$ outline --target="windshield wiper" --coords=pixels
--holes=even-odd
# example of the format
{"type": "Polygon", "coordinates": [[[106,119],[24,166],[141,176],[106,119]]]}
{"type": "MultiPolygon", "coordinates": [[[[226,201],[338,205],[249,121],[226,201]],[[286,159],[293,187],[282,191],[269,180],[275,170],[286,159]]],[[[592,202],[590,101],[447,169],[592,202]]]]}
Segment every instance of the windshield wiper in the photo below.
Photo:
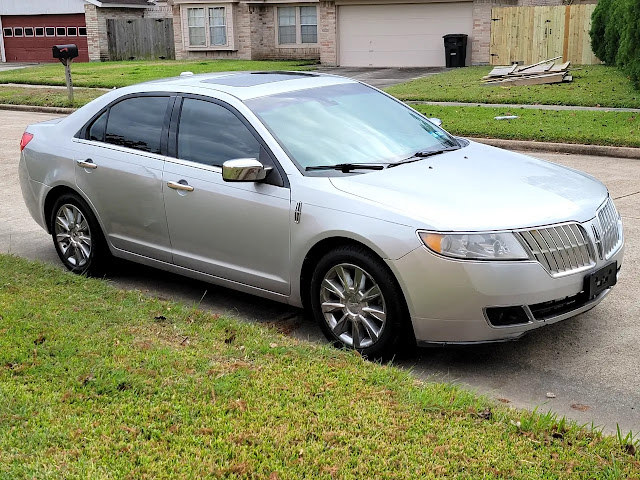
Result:
{"type": "Polygon", "coordinates": [[[415,162],[427,157],[441,154],[447,152],[457,150],[461,148],[460,146],[454,146],[456,147],[451,147],[434,150],[427,150],[419,151],[415,153],[407,159],[392,163],[388,164],[387,168],[394,167],[403,164],[415,162]]]}
{"type": "Polygon", "coordinates": [[[309,166],[305,168],[306,171],[321,170],[336,170],[340,171],[344,173],[348,173],[354,170],[362,169],[369,170],[381,170],[385,168],[384,165],[376,164],[368,164],[346,163],[341,163],[343,164],[327,165],[309,166]]]}

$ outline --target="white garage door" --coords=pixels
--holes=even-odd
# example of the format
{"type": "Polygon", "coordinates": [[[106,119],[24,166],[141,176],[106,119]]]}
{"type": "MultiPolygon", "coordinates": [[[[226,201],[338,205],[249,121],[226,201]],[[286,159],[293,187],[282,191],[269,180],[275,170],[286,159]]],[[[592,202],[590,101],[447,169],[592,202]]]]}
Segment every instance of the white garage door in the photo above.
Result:
{"type": "MultiPolygon", "coordinates": [[[[445,66],[445,56],[442,36],[451,33],[462,33],[471,36],[473,26],[472,13],[472,2],[447,3],[339,6],[338,13],[339,62],[341,66],[407,67],[424,66],[445,66]]],[[[470,64],[470,47],[470,37],[467,52],[467,64],[470,64]]]]}

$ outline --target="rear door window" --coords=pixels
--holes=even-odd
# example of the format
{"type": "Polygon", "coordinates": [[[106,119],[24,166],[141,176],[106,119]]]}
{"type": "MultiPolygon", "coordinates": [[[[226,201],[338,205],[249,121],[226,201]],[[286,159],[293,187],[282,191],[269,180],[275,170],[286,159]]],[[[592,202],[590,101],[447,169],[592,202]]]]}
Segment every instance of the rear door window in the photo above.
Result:
{"type": "Polygon", "coordinates": [[[104,139],[105,142],[146,152],[161,154],[161,137],[169,100],[169,96],[145,96],[126,99],[110,107],[104,139]]]}
{"type": "Polygon", "coordinates": [[[98,117],[91,125],[88,129],[86,138],[90,140],[103,142],[104,140],[108,114],[108,109],[98,117]]]}

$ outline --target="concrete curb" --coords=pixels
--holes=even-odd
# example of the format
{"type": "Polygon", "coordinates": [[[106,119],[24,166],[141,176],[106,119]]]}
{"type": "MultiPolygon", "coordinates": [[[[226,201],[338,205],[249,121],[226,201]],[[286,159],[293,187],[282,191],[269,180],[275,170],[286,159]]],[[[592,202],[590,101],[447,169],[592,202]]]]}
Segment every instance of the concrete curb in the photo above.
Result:
{"type": "Polygon", "coordinates": [[[628,147],[578,144],[557,143],[530,141],[513,140],[486,138],[469,138],[480,143],[506,149],[539,152],[564,153],[578,155],[603,156],[610,157],[634,159],[640,159],[640,148],[628,147]]]}
{"type": "Polygon", "coordinates": [[[526,104],[510,104],[488,103],[449,102],[424,101],[418,100],[409,100],[404,102],[411,105],[453,106],[462,107],[479,107],[492,108],[515,109],[552,110],[550,111],[581,111],[604,112],[621,112],[640,113],[640,108],[612,107],[595,107],[567,105],[556,105],[538,104],[534,105],[526,104]]]}
{"type": "Polygon", "coordinates": [[[24,105],[0,104],[0,109],[16,111],[32,112],[43,113],[64,114],[68,114],[72,113],[77,110],[75,108],[57,107],[34,106],[24,105]]]}

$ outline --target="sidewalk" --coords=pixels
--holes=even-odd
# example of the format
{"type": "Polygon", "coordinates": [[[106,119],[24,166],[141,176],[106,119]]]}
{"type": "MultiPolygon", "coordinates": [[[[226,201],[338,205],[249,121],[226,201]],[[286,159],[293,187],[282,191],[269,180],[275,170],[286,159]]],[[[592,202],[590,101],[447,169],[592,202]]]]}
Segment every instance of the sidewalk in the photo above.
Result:
{"type": "MultiPolygon", "coordinates": [[[[56,90],[58,89],[67,90],[67,87],[63,85],[53,85],[31,84],[9,83],[0,83],[0,87],[23,88],[46,89],[52,89],[56,90]]],[[[91,90],[107,92],[113,90],[108,88],[84,87],[73,86],[74,90],[78,89],[87,90],[91,90]]]]}

